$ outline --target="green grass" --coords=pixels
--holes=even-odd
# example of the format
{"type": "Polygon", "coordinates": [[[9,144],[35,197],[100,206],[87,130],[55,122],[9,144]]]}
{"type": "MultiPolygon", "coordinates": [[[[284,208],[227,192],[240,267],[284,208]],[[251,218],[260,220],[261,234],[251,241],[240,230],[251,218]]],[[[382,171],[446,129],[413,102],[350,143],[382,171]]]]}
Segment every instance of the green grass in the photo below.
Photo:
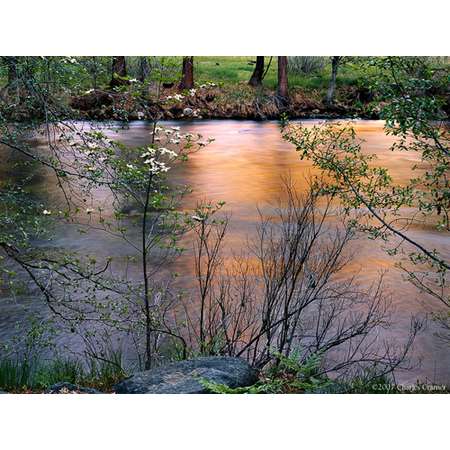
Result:
{"type": "MultiPolygon", "coordinates": [[[[256,56],[228,57],[212,57],[194,57],[194,75],[199,83],[210,81],[211,82],[227,84],[248,83],[254,69],[254,64],[249,63],[256,60],[256,56]]],[[[326,74],[317,74],[301,76],[291,74],[289,80],[291,87],[295,87],[317,88],[322,86],[326,80],[326,74]]],[[[275,89],[277,85],[277,57],[273,57],[272,61],[263,83],[264,86],[270,89],[275,89]]],[[[265,58],[266,67],[270,60],[270,56],[265,58]]]]}
{"type": "MultiPolygon", "coordinates": [[[[194,57],[194,77],[198,83],[211,82],[227,84],[244,83],[248,82],[254,69],[254,64],[248,63],[255,60],[256,56],[228,57],[222,57],[210,56],[208,57],[194,57]]],[[[329,62],[323,70],[309,74],[298,75],[298,74],[289,73],[289,84],[291,88],[318,89],[326,89],[328,85],[331,73],[331,65],[329,62]]],[[[360,69],[351,64],[341,67],[338,77],[338,85],[343,85],[354,84],[361,74],[360,69]]],[[[273,56],[271,64],[263,83],[264,86],[270,89],[276,89],[277,83],[277,57],[273,56]]],[[[265,61],[266,67],[270,60],[270,56],[266,56],[265,61]]]]}
{"type": "MultiPolygon", "coordinates": [[[[197,84],[202,84],[207,82],[211,82],[228,87],[238,84],[247,84],[255,67],[253,63],[257,56],[197,56],[194,59],[194,79],[197,84]]],[[[329,61],[322,70],[308,74],[301,74],[289,73],[289,84],[291,88],[301,88],[307,90],[322,90],[327,89],[331,73],[331,64],[329,61]]],[[[361,69],[354,64],[349,64],[341,67],[338,76],[337,85],[349,85],[354,84],[361,75],[361,69]]],[[[276,89],[277,85],[277,57],[273,56],[272,61],[263,82],[263,86],[272,90],[276,89]]],[[[164,63],[172,68],[168,77],[169,80],[175,82],[179,80],[182,62],[182,57],[166,57],[164,63]]],[[[266,55],[265,59],[266,69],[271,57],[266,55]]]]}
{"type": "Polygon", "coordinates": [[[107,362],[91,359],[88,362],[87,368],[80,360],[65,358],[58,358],[48,361],[21,359],[5,359],[0,361],[0,389],[9,392],[19,393],[24,392],[40,392],[44,391],[51,385],[62,381],[80,385],[87,387],[92,387],[106,392],[110,391],[113,385],[123,379],[126,375],[121,363],[121,355],[117,353],[113,355],[111,362],[107,362]]]}

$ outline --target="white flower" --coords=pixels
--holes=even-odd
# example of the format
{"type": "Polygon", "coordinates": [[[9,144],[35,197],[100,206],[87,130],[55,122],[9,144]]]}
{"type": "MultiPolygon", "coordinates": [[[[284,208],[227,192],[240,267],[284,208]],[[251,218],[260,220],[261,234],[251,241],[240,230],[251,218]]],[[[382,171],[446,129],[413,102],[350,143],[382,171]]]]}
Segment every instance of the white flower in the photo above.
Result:
{"type": "Polygon", "coordinates": [[[168,135],[172,134],[174,132],[171,130],[167,129],[166,131],[165,129],[165,134],[168,135]]]}
{"type": "Polygon", "coordinates": [[[156,150],[150,147],[147,147],[147,150],[139,156],[142,158],[145,158],[149,156],[154,156],[156,151],[156,150]]]}
{"type": "Polygon", "coordinates": [[[169,142],[173,144],[179,144],[180,142],[180,140],[178,139],[170,139],[170,140],[169,142]]]}
{"type": "Polygon", "coordinates": [[[192,219],[199,222],[203,222],[205,219],[201,217],[195,215],[190,217],[192,218],[192,219]]]}
{"type": "Polygon", "coordinates": [[[158,149],[161,155],[165,155],[175,158],[179,155],[177,153],[169,149],[163,147],[158,149]]]}
{"type": "Polygon", "coordinates": [[[195,96],[196,94],[196,89],[190,89],[189,94],[191,97],[195,96]]]}
{"type": "Polygon", "coordinates": [[[93,208],[87,208],[86,211],[87,214],[90,214],[95,211],[94,210],[93,208]]]}
{"type": "Polygon", "coordinates": [[[178,126],[174,126],[170,128],[175,131],[179,131],[180,129],[180,127],[178,126]]]}
{"type": "Polygon", "coordinates": [[[133,78],[134,79],[130,79],[129,82],[132,83],[136,83],[139,81],[137,79],[133,78]]]}
{"type": "Polygon", "coordinates": [[[130,169],[134,169],[134,168],[133,164],[127,164],[126,167],[130,169]]]}
{"type": "Polygon", "coordinates": [[[170,100],[172,99],[178,101],[182,101],[180,100],[184,99],[184,96],[180,94],[176,94],[173,96],[168,96],[167,95],[166,100],[170,100]]]}
{"type": "Polygon", "coordinates": [[[53,213],[49,210],[44,209],[42,213],[44,215],[50,215],[53,213]]]}
{"type": "Polygon", "coordinates": [[[151,158],[145,161],[144,160],[144,164],[150,165],[150,169],[149,169],[151,173],[155,174],[167,172],[170,168],[171,167],[166,166],[164,162],[156,161],[155,158],[151,158]]]}
{"type": "Polygon", "coordinates": [[[86,95],[91,93],[94,92],[94,89],[90,89],[86,91],[85,92],[86,95]]]}

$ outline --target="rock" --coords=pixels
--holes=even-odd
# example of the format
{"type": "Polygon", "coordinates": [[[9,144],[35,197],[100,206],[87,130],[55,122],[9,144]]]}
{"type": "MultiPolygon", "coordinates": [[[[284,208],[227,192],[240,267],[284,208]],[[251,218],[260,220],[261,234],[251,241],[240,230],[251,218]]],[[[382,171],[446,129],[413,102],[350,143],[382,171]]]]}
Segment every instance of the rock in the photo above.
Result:
{"type": "Polygon", "coordinates": [[[188,117],[192,116],[194,112],[192,108],[184,108],[183,111],[183,115],[188,117]]]}
{"type": "Polygon", "coordinates": [[[114,391],[119,394],[201,394],[209,392],[200,382],[201,377],[216,383],[224,384],[232,388],[246,386],[253,384],[257,381],[257,373],[244,359],[228,357],[204,357],[200,358],[172,363],[162,367],[138,373],[119,383],[114,387],[114,391]]]}
{"type": "Polygon", "coordinates": [[[105,106],[111,106],[114,101],[114,94],[104,91],[98,90],[94,90],[83,95],[72,98],[70,103],[72,107],[78,110],[83,111],[88,111],[105,106]]]}
{"type": "Polygon", "coordinates": [[[59,382],[49,387],[45,392],[47,394],[101,394],[101,392],[95,389],[91,388],[84,387],[67,382],[59,382]]]}

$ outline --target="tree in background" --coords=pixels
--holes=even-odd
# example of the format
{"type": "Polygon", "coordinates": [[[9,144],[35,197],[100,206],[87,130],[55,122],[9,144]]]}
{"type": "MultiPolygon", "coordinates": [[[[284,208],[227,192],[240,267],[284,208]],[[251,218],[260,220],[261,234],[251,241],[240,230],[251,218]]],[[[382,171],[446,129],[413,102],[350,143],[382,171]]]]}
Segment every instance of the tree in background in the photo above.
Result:
{"type": "Polygon", "coordinates": [[[287,56],[278,56],[278,83],[277,94],[282,103],[287,102],[289,94],[288,93],[288,85],[287,62],[287,56]]]}
{"type": "Polygon", "coordinates": [[[264,72],[265,57],[263,56],[257,56],[255,68],[249,81],[249,85],[253,86],[254,87],[260,86],[262,83],[264,72]]]}
{"type": "Polygon", "coordinates": [[[125,78],[127,77],[127,73],[125,56],[113,56],[112,63],[112,77],[110,83],[110,87],[113,88],[121,86],[128,84],[128,82],[125,78]]]}
{"type": "Polygon", "coordinates": [[[141,56],[143,57],[139,57],[139,73],[138,77],[139,81],[144,82],[149,74],[150,72],[150,66],[148,60],[146,56],[141,56]]]}
{"type": "Polygon", "coordinates": [[[18,76],[17,63],[18,65],[18,58],[14,56],[3,56],[1,58],[7,67],[8,69],[8,85],[12,84],[17,80],[18,76]]]}
{"type": "Polygon", "coordinates": [[[184,58],[183,56],[182,72],[182,76],[181,81],[179,85],[180,90],[187,89],[191,89],[194,87],[193,64],[193,56],[185,56],[184,58]]]}
{"type": "Polygon", "coordinates": [[[329,106],[333,104],[334,103],[334,99],[336,86],[336,82],[338,70],[340,65],[343,61],[344,57],[340,56],[334,56],[331,58],[332,68],[331,77],[326,97],[326,104],[329,106]]]}

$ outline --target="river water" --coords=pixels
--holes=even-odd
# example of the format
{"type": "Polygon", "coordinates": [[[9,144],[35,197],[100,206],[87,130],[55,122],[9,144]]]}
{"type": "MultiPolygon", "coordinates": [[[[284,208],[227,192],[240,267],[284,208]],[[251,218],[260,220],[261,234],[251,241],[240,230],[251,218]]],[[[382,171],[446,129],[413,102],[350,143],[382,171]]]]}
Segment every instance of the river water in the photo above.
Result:
{"type": "MultiPolygon", "coordinates": [[[[264,213],[282,196],[282,178],[289,175],[299,190],[305,189],[308,175],[315,173],[309,161],[301,161],[293,146],[281,140],[279,125],[275,122],[261,122],[224,120],[218,121],[167,122],[163,125],[179,125],[182,132],[195,132],[207,137],[212,137],[216,140],[204,149],[190,156],[189,160],[171,174],[173,182],[190,185],[193,191],[184,200],[183,208],[193,208],[198,200],[226,201],[224,211],[231,215],[227,244],[227,254],[239,251],[247,240],[252,237],[259,219],[257,208],[264,213]]],[[[386,334],[392,341],[402,343],[408,336],[411,315],[426,317],[432,312],[441,309],[440,305],[420,292],[413,286],[404,280],[402,274],[395,267],[395,259],[386,254],[378,243],[363,237],[354,242],[355,257],[347,271],[352,274],[358,274],[358,282],[368,286],[379,276],[380,271],[386,271],[385,279],[386,293],[391,295],[393,304],[392,327],[386,334]]],[[[413,356],[416,367],[411,371],[401,375],[402,382],[413,382],[418,379],[450,384],[450,348],[435,335],[440,330],[435,322],[428,320],[426,326],[415,342],[413,356]]],[[[385,135],[382,121],[361,121],[353,121],[358,137],[362,139],[364,151],[377,154],[379,164],[388,168],[395,181],[405,184],[411,176],[411,166],[421,163],[415,155],[390,151],[393,138],[385,135]]],[[[74,250],[84,250],[101,255],[122,255],[127,250],[107,236],[99,234],[81,235],[67,228],[58,230],[53,239],[54,245],[74,250]]],[[[0,340],[7,341],[20,331],[16,325],[21,322],[23,305],[31,306],[36,314],[47,307],[33,299],[12,299],[0,291],[0,340]]],[[[439,249],[443,255],[450,256],[450,240],[448,236],[425,226],[411,229],[412,236],[427,247],[439,249]]],[[[144,122],[131,122],[128,128],[111,135],[129,145],[137,146],[149,143],[151,124],[144,122]]],[[[49,178],[44,172],[34,178],[35,188],[45,203],[50,205],[60,194],[49,178]]],[[[0,172],[1,177],[11,177],[14,158],[8,153],[0,172]]],[[[178,271],[187,271],[191,262],[189,256],[179,263],[178,271]]],[[[313,124],[317,122],[311,120],[304,123],[313,124]]]]}

